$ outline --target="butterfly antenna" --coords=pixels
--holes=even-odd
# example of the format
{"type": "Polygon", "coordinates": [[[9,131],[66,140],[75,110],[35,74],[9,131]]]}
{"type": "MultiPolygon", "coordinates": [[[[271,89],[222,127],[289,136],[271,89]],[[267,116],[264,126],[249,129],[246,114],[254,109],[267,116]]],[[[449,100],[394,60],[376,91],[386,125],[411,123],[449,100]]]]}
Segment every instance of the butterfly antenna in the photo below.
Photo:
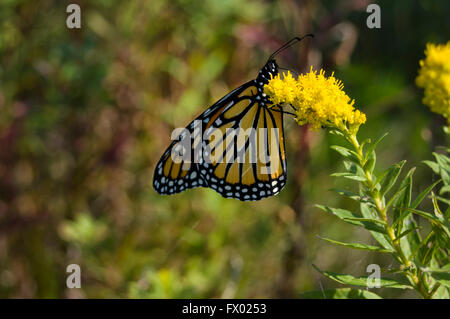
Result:
{"type": "Polygon", "coordinates": [[[270,61],[272,59],[281,52],[285,50],[295,44],[303,40],[304,38],[309,37],[314,37],[314,35],[312,34],[306,34],[305,36],[301,37],[295,37],[283,45],[272,54],[269,58],[270,61]]]}

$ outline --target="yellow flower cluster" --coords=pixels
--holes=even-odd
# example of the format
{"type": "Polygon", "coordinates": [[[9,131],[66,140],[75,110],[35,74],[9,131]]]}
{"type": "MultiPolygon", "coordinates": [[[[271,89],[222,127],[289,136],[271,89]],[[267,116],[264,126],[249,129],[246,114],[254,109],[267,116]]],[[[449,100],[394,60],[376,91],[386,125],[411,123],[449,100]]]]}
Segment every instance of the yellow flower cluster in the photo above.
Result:
{"type": "Polygon", "coordinates": [[[354,101],[350,99],[343,90],[343,84],[332,75],[327,78],[323,69],[318,73],[311,68],[309,73],[301,75],[295,80],[289,72],[281,77],[279,74],[271,79],[268,84],[264,86],[264,91],[275,105],[282,103],[291,104],[295,110],[296,120],[299,125],[310,124],[313,129],[317,129],[323,126],[337,128],[343,131],[351,130],[350,132],[355,133],[361,124],[365,123],[366,119],[366,115],[353,107],[354,101]]]}
{"type": "Polygon", "coordinates": [[[427,44],[425,52],[426,58],[420,61],[420,66],[419,73],[416,79],[417,86],[424,88],[424,94],[423,103],[429,106],[432,111],[446,117],[450,126],[450,41],[443,45],[427,44]]]}

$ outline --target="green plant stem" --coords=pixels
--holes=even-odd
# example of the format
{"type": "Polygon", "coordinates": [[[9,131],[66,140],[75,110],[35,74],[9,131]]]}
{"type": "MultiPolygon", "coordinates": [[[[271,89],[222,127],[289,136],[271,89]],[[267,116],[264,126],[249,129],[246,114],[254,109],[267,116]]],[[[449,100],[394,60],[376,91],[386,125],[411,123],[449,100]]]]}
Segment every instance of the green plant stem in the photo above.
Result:
{"type": "Polygon", "coordinates": [[[430,297],[432,297],[437,290],[439,289],[440,285],[440,283],[436,282],[432,288],[430,293],[430,297]]]}
{"type": "Polygon", "coordinates": [[[369,192],[369,195],[373,198],[376,208],[376,210],[379,216],[385,223],[385,227],[386,233],[390,241],[390,243],[397,253],[399,263],[405,269],[404,273],[417,291],[425,298],[428,299],[432,297],[425,279],[421,271],[419,269],[416,273],[414,265],[406,256],[401,247],[399,242],[396,238],[394,230],[389,221],[387,215],[387,211],[382,196],[376,187],[375,179],[372,173],[369,169],[365,168],[366,160],[364,156],[362,148],[357,139],[356,134],[348,132],[347,131],[346,138],[353,146],[358,158],[359,164],[364,171],[366,179],[365,184],[369,192]]]}

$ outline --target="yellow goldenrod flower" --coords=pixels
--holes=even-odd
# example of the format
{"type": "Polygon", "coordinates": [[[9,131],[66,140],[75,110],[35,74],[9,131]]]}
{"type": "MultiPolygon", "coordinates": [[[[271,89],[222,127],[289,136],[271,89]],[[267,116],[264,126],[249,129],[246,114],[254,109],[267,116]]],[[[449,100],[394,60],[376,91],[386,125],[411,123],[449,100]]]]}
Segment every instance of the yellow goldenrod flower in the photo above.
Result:
{"type": "Polygon", "coordinates": [[[282,80],[278,74],[275,78],[272,78],[269,84],[265,86],[265,93],[270,97],[272,102],[276,105],[282,103],[293,104],[298,90],[298,83],[296,79],[295,80],[289,71],[284,75],[282,80]]]}
{"type": "Polygon", "coordinates": [[[424,94],[423,103],[430,107],[431,111],[442,115],[446,118],[450,126],[450,41],[443,45],[427,44],[425,52],[425,59],[420,61],[420,66],[419,73],[416,79],[417,86],[424,88],[424,94]]]}
{"type": "Polygon", "coordinates": [[[366,119],[365,114],[354,108],[354,101],[349,98],[343,90],[343,84],[332,75],[327,78],[323,69],[318,73],[311,68],[310,72],[294,79],[289,72],[282,77],[278,75],[271,79],[265,87],[264,91],[275,105],[282,103],[290,104],[294,107],[296,115],[296,120],[299,125],[310,124],[313,129],[317,129],[323,126],[337,128],[343,131],[348,131],[355,133],[361,124],[365,123],[366,119]]]}

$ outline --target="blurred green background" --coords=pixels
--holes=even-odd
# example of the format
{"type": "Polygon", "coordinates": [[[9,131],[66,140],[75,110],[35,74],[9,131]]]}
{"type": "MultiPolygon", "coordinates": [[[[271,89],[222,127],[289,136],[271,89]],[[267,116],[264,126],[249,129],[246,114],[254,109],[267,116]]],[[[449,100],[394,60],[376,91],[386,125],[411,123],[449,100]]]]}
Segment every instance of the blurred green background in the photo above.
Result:
{"type": "MultiPolygon", "coordinates": [[[[354,189],[356,185],[329,177],[331,173],[342,169],[340,157],[328,147],[341,141],[323,131],[313,132],[299,127],[288,117],[285,122],[288,165],[288,183],[280,195],[257,202],[243,202],[223,198],[210,189],[196,189],[172,196],[159,196],[151,187],[154,165],[169,143],[172,128],[183,126],[231,89],[253,78],[272,52],[291,37],[313,32],[315,36],[278,56],[279,65],[299,71],[322,67],[344,81],[346,93],[356,100],[356,106],[367,114],[369,122],[360,129],[361,138],[375,138],[388,131],[391,135],[378,147],[379,171],[395,161],[406,159],[408,168],[417,166],[414,193],[418,193],[437,178],[421,163],[444,138],[439,127],[445,122],[421,104],[422,92],[415,88],[414,79],[427,42],[445,43],[450,37],[450,1],[376,1],[381,7],[382,29],[367,29],[366,24],[368,0],[330,1],[294,1],[230,0],[74,1],[81,5],[82,29],[67,29],[65,7],[73,1],[46,1],[3,0],[0,5],[0,298],[50,298],[93,297],[150,298],[212,298],[299,297],[301,292],[340,286],[317,273],[310,264],[337,272],[365,275],[367,264],[376,263],[383,267],[393,266],[390,258],[330,245],[317,237],[373,243],[367,233],[343,223],[314,207],[317,203],[350,209],[357,206],[327,190],[334,187],[354,189]],[[82,289],[66,289],[66,266],[73,263],[81,265],[82,289]]],[[[411,297],[414,293],[381,289],[374,291],[385,297],[411,297]]]]}

